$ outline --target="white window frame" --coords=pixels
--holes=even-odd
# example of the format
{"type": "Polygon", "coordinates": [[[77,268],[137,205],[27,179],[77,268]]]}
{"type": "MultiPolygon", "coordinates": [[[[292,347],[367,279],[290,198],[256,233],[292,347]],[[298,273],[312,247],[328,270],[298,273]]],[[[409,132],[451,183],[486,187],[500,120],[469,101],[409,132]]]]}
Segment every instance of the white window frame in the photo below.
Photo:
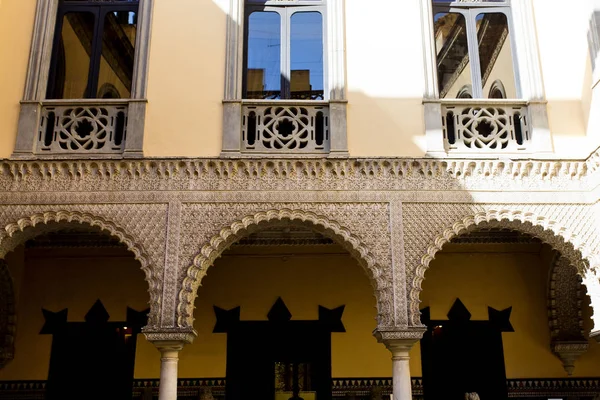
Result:
{"type": "MultiPolygon", "coordinates": [[[[256,11],[273,12],[278,14],[281,20],[281,35],[280,68],[282,76],[285,76],[289,83],[291,80],[290,72],[291,58],[291,45],[290,41],[291,33],[291,18],[295,13],[308,12],[316,12],[322,15],[323,43],[323,49],[324,55],[327,54],[326,9],[324,2],[319,5],[300,5],[294,2],[294,5],[284,6],[279,3],[272,5],[268,5],[256,4],[246,5],[247,9],[252,10],[251,12],[246,11],[244,21],[247,22],[250,14],[256,11]]],[[[323,69],[324,73],[323,80],[324,93],[323,96],[324,100],[329,100],[329,93],[325,89],[327,86],[328,75],[324,72],[328,71],[327,58],[323,58],[323,69]]],[[[247,48],[248,32],[245,32],[244,47],[245,56],[247,57],[247,48]]],[[[285,91],[283,87],[281,88],[282,94],[289,91],[289,87],[285,91]]],[[[246,72],[247,66],[245,62],[244,67],[244,73],[246,72]]],[[[281,100],[285,100],[289,98],[282,97],[281,100]]]]}
{"type": "MultiPolygon", "coordinates": [[[[58,105],[78,103],[91,103],[110,106],[111,101],[100,99],[68,99],[50,100],[46,98],[53,46],[59,0],[38,0],[36,10],[33,35],[26,81],[19,119],[17,138],[12,158],[80,158],[83,153],[63,154],[40,154],[36,152],[37,138],[40,127],[40,117],[43,105],[58,105]]],[[[143,156],[143,142],[144,122],[147,99],[146,91],[148,78],[148,68],[152,19],[154,0],[139,0],[134,66],[131,94],[131,98],[119,100],[127,104],[128,111],[127,118],[127,136],[124,149],[122,154],[109,153],[100,155],[107,158],[138,158],[143,156]]]]}
{"type": "MultiPolygon", "coordinates": [[[[346,157],[348,153],[346,130],[346,110],[345,53],[344,0],[322,0],[325,5],[325,12],[323,16],[324,30],[324,50],[325,54],[324,65],[324,97],[329,109],[331,135],[329,157],[346,157]]],[[[242,112],[243,103],[250,100],[243,100],[244,49],[245,45],[244,25],[246,4],[246,0],[230,0],[228,17],[226,41],[226,63],[225,86],[223,105],[223,133],[221,157],[239,157],[244,155],[241,150],[242,112]]],[[[267,0],[263,5],[277,4],[278,6],[315,5],[315,0],[267,0]]],[[[295,152],[289,152],[284,156],[296,156],[295,152]]],[[[282,102],[286,100],[272,100],[276,102],[282,102]]],[[[260,154],[262,158],[269,154],[260,154]]]]}
{"type": "MultiPolygon", "coordinates": [[[[513,158],[522,156],[531,157],[532,152],[541,157],[550,157],[553,149],[547,114],[535,27],[532,0],[507,0],[501,3],[459,0],[450,3],[450,7],[481,7],[477,12],[483,12],[484,8],[510,7],[509,30],[513,54],[515,81],[519,98],[512,102],[504,100],[476,98],[467,100],[481,104],[504,104],[509,105],[516,102],[527,106],[529,113],[529,122],[532,140],[527,152],[521,153],[496,153],[499,155],[513,158]]],[[[453,156],[444,148],[442,119],[442,104],[461,103],[461,99],[440,99],[437,81],[437,56],[434,39],[433,0],[421,0],[422,33],[424,57],[425,88],[423,96],[427,149],[427,155],[433,157],[444,157],[453,156]]],[[[470,153],[468,157],[489,157],[490,153],[470,153]]],[[[462,158],[466,154],[456,154],[462,158]]]]}
{"type": "Polygon", "coordinates": [[[464,17],[467,34],[468,52],[470,68],[472,93],[473,99],[480,99],[484,98],[481,66],[479,54],[476,23],[476,17],[480,14],[501,13],[506,17],[511,47],[516,93],[516,99],[520,99],[521,95],[517,56],[514,50],[515,46],[511,10],[509,1],[500,3],[483,2],[479,3],[463,2],[454,2],[440,3],[434,6],[432,11],[435,16],[435,9],[443,10],[443,12],[459,14],[464,17]]]}

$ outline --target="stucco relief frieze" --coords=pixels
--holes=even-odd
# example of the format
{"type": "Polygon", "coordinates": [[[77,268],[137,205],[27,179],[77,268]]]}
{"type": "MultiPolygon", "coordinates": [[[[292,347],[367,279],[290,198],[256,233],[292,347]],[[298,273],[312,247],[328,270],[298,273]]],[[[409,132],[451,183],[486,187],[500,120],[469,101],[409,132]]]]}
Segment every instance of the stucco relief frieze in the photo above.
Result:
{"type": "Polygon", "coordinates": [[[430,263],[438,251],[455,236],[479,228],[499,228],[519,231],[540,239],[561,253],[582,275],[596,268],[598,239],[594,231],[596,224],[591,207],[576,204],[566,205],[483,204],[420,203],[404,203],[403,208],[405,252],[409,311],[411,325],[417,326],[421,325],[419,308],[421,284],[430,263]]]}
{"type": "Polygon", "coordinates": [[[246,159],[237,160],[205,159],[187,159],[173,160],[150,159],[135,161],[98,160],[80,161],[6,161],[0,164],[0,187],[10,191],[161,191],[268,190],[364,190],[377,191],[400,190],[404,191],[493,190],[529,191],[534,190],[565,191],[582,191],[594,184],[586,179],[589,163],[584,161],[545,161],[398,159],[346,159],[338,160],[316,159],[284,159],[268,160],[246,159]]]}
{"type": "Polygon", "coordinates": [[[9,250],[14,240],[22,241],[55,221],[85,223],[100,226],[127,244],[140,260],[150,282],[152,305],[150,328],[159,326],[191,330],[193,302],[197,288],[208,267],[227,246],[255,229],[290,219],[320,231],[340,242],[354,255],[372,280],[377,299],[380,327],[419,326],[418,298],[423,275],[435,253],[452,237],[466,230],[482,226],[495,226],[523,231],[548,242],[582,271],[589,266],[589,271],[595,271],[600,244],[596,233],[600,212],[590,212],[596,200],[589,195],[600,183],[600,156],[594,155],[585,161],[385,159],[158,159],[122,160],[0,161],[0,226],[0,249],[9,250]],[[559,204],[567,198],[576,198],[581,204],[559,204]],[[555,204],[537,204],[542,198],[555,204]],[[501,204],[486,204],[490,200],[501,204]]]}
{"type": "Polygon", "coordinates": [[[550,273],[550,281],[548,293],[549,323],[552,341],[585,341],[583,326],[581,306],[582,300],[582,292],[581,277],[577,275],[577,271],[575,267],[571,265],[568,259],[556,254],[550,273]]]}
{"type": "Polygon", "coordinates": [[[548,311],[552,350],[561,360],[566,371],[571,376],[575,367],[575,361],[588,350],[589,345],[583,327],[581,306],[582,300],[582,292],[581,277],[577,275],[577,269],[571,265],[568,259],[555,252],[551,266],[548,293],[548,311]]]}
{"type": "Polygon", "coordinates": [[[166,204],[64,204],[60,205],[0,205],[0,258],[20,244],[37,235],[75,224],[97,227],[120,240],[135,256],[140,263],[149,285],[151,311],[148,322],[149,325],[159,325],[159,313],[161,302],[162,278],[160,274],[164,267],[164,252],[166,236],[166,204]]]}
{"type": "Polygon", "coordinates": [[[319,232],[334,239],[343,246],[354,256],[365,271],[372,283],[377,301],[379,326],[394,326],[394,280],[392,274],[390,216],[388,203],[193,203],[182,205],[180,264],[187,267],[182,276],[182,287],[179,297],[180,302],[177,312],[177,324],[184,329],[193,325],[193,305],[197,290],[207,270],[221,253],[234,242],[260,228],[289,222],[306,225],[319,232]]]}

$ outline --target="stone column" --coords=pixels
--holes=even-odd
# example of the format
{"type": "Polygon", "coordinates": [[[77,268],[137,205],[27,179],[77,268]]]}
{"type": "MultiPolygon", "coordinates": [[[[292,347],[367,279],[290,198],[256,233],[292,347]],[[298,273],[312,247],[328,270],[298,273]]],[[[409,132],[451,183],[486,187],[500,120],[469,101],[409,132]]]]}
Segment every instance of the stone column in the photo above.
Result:
{"type": "Polygon", "coordinates": [[[412,393],[410,369],[409,362],[410,358],[409,353],[415,343],[420,340],[425,330],[425,328],[410,328],[402,330],[390,330],[376,329],[374,334],[378,341],[384,344],[392,354],[393,384],[393,400],[412,400],[412,393]]]}
{"type": "Polygon", "coordinates": [[[183,348],[185,344],[191,343],[196,335],[194,331],[186,332],[176,332],[170,330],[166,332],[143,330],[148,341],[152,342],[157,348],[161,355],[161,363],[159,389],[159,400],[177,400],[178,362],[179,353],[183,348]]]}
{"type": "Polygon", "coordinates": [[[159,390],[159,400],[176,400],[177,398],[178,361],[179,351],[183,350],[184,343],[180,342],[165,342],[161,343],[155,343],[155,345],[161,353],[161,364],[159,390]]]}

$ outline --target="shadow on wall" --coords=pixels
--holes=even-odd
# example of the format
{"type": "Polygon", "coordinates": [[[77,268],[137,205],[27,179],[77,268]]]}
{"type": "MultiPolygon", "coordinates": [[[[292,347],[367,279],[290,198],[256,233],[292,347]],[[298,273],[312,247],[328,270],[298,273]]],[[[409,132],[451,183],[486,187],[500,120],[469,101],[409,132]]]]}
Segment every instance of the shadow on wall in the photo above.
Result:
{"type": "MultiPolygon", "coordinates": [[[[226,32],[227,20],[226,12],[230,3],[219,0],[201,2],[185,0],[177,7],[161,2],[155,4],[151,49],[148,94],[149,101],[145,128],[144,151],[146,156],[214,157],[220,155],[222,142],[222,108],[226,35],[215,36],[215,32],[226,32]],[[181,44],[192,46],[194,50],[181,51],[181,44]],[[174,25],[179,26],[177,30],[170,29],[174,25]]],[[[356,61],[360,64],[348,69],[348,133],[349,149],[352,156],[422,156],[426,151],[421,145],[424,141],[424,129],[421,92],[423,79],[420,58],[420,42],[400,41],[392,50],[378,50],[378,55],[393,54],[393,59],[376,61],[374,57],[363,57],[362,52],[369,48],[369,42],[360,40],[356,46],[348,48],[347,54],[353,54],[353,59],[348,61],[349,65],[356,61]],[[376,77],[393,73],[395,82],[373,81],[376,77]],[[406,63],[398,56],[407,52],[417,53],[410,63],[406,63]],[[379,89],[367,93],[364,89],[373,85],[379,89]],[[394,73],[393,69],[404,70],[404,74],[394,73]],[[407,92],[411,94],[404,98],[402,94],[407,92]]],[[[372,32],[368,37],[375,37],[378,32],[372,32]]]]}

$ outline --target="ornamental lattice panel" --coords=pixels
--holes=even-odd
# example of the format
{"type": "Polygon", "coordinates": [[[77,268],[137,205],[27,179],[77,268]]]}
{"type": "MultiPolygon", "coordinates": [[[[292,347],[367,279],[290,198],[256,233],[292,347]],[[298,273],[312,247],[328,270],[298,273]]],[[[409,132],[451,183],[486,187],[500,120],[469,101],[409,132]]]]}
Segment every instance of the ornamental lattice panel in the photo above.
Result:
{"type": "Polygon", "coordinates": [[[280,104],[258,105],[243,105],[242,126],[242,151],[270,154],[293,153],[328,153],[330,148],[329,109],[326,104],[311,105],[293,104],[280,104]]]}
{"type": "Polygon", "coordinates": [[[454,152],[475,153],[473,152],[515,153],[527,151],[530,143],[527,108],[525,105],[484,105],[468,104],[460,105],[455,104],[442,106],[442,116],[444,139],[444,144],[447,151],[454,152]]]}
{"type": "Polygon", "coordinates": [[[101,105],[89,104],[78,104],[43,106],[37,144],[37,154],[50,153],[89,154],[122,153],[125,146],[128,107],[126,103],[121,104],[101,105]]]}

